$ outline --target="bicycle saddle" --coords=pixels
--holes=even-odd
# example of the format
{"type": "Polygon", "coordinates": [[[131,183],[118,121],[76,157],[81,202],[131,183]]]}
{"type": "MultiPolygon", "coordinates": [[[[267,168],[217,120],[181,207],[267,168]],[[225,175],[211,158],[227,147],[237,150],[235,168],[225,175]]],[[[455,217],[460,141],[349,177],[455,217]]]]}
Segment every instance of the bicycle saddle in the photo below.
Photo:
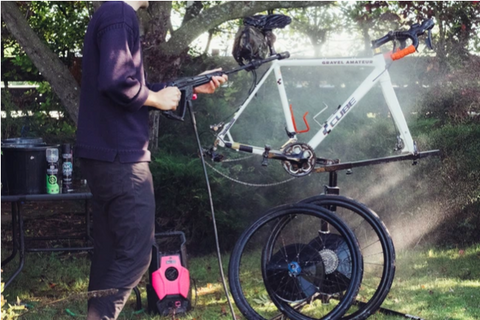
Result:
{"type": "Polygon", "coordinates": [[[291,23],[291,18],[285,15],[279,14],[273,14],[269,15],[257,15],[244,18],[244,25],[252,26],[262,30],[270,30],[278,28],[283,28],[291,23]]]}
{"type": "Polygon", "coordinates": [[[244,18],[244,25],[240,27],[235,37],[234,44],[232,52],[233,56],[240,66],[244,66],[246,63],[266,58],[269,54],[271,56],[276,54],[274,47],[274,45],[276,38],[272,31],[273,29],[282,28],[291,23],[291,18],[287,16],[279,14],[274,14],[270,15],[257,15],[244,18]]]}

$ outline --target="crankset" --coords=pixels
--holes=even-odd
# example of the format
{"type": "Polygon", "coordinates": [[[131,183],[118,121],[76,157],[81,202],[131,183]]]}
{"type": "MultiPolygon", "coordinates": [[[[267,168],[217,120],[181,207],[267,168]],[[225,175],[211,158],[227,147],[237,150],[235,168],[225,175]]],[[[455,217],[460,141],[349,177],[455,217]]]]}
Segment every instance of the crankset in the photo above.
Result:
{"type": "Polygon", "coordinates": [[[316,161],[316,157],[314,151],[308,144],[296,142],[286,145],[282,152],[287,159],[282,161],[283,168],[291,175],[296,177],[300,177],[305,176],[311,173],[314,169],[316,161]]]}

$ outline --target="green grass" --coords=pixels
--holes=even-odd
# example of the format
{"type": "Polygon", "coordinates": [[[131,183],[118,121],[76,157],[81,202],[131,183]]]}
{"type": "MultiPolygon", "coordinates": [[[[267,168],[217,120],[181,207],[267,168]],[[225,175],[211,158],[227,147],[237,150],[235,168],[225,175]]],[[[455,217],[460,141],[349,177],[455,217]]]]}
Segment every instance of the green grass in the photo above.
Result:
{"type": "MultiPolygon", "coordinates": [[[[397,253],[397,271],[392,289],[382,307],[433,320],[469,320],[480,319],[480,244],[463,250],[455,249],[424,249],[397,253]]],[[[16,314],[24,313],[20,319],[76,319],[85,318],[86,310],[86,297],[85,292],[87,288],[89,263],[87,254],[27,253],[25,268],[3,293],[7,305],[2,306],[2,320],[8,303],[14,305],[18,303],[28,306],[28,312],[15,310],[16,314]]],[[[190,320],[198,320],[231,319],[230,312],[220,280],[218,265],[215,255],[198,258],[194,258],[189,261],[189,270],[197,285],[192,300],[196,307],[183,318],[190,320]]],[[[134,312],[135,298],[133,294],[118,319],[137,319],[144,320],[167,319],[159,316],[152,316],[142,312],[138,313],[134,312]]],[[[10,275],[17,261],[15,261],[2,268],[6,278],[10,275]]],[[[143,307],[146,307],[145,277],[140,286],[143,307]]],[[[401,319],[401,317],[388,316],[378,313],[369,319],[401,319]]],[[[228,264],[228,256],[224,256],[224,267],[226,271],[228,264]]],[[[10,252],[1,251],[3,259],[10,252]]],[[[240,313],[236,309],[236,314],[240,318],[240,313]]]]}
{"type": "Polygon", "coordinates": [[[387,308],[398,310],[427,319],[465,320],[480,319],[480,245],[463,250],[457,249],[442,250],[432,249],[412,252],[408,251],[400,253],[397,259],[398,263],[396,276],[393,287],[383,306],[387,308]]]}

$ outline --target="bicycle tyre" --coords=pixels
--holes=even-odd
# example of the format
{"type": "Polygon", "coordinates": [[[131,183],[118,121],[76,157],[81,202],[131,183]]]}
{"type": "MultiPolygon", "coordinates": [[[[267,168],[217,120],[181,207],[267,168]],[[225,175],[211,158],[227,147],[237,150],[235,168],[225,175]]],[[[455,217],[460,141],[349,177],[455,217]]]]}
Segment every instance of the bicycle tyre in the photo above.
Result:
{"type": "MultiPolygon", "coordinates": [[[[343,208],[351,211],[362,218],[364,222],[368,223],[376,234],[382,249],[383,261],[383,268],[381,277],[375,292],[368,301],[360,304],[357,310],[350,314],[343,315],[342,319],[357,320],[362,320],[367,318],[372,314],[376,312],[387,296],[392,285],[395,273],[395,252],[393,242],[387,228],[376,213],[365,205],[355,200],[343,196],[335,195],[318,195],[299,202],[313,204],[320,206],[329,207],[334,206],[343,208]]],[[[362,282],[367,282],[369,273],[365,271],[368,267],[369,263],[369,259],[362,248],[362,243],[361,238],[357,235],[362,253],[363,261],[365,267],[362,282]]],[[[358,226],[351,226],[347,218],[342,220],[356,233],[358,226]]]]}
{"type": "MultiPolygon", "coordinates": [[[[328,309],[328,313],[319,318],[313,318],[310,316],[299,312],[283,300],[268,283],[268,279],[264,278],[263,270],[262,271],[263,284],[256,283],[266,289],[269,297],[277,309],[284,315],[291,319],[297,320],[325,319],[329,320],[338,319],[347,311],[357,295],[361,281],[363,272],[363,264],[362,259],[355,236],[341,219],[325,208],[309,204],[298,203],[277,207],[269,210],[244,231],[235,245],[231,254],[228,273],[231,292],[237,307],[246,318],[252,320],[262,320],[266,318],[255,310],[253,303],[248,301],[242,287],[243,280],[241,280],[243,257],[248,255],[248,251],[247,246],[251,244],[250,240],[258,246],[264,247],[263,242],[259,245],[256,241],[257,232],[262,232],[262,227],[268,226],[270,223],[277,224],[277,220],[290,216],[295,217],[295,222],[304,220],[315,219],[319,219],[328,223],[344,237],[351,255],[351,265],[352,265],[350,281],[343,297],[336,306],[332,306],[332,309],[328,309]]],[[[288,250],[285,248],[301,247],[297,244],[306,242],[296,242],[292,239],[293,243],[288,246],[284,246],[282,250],[288,250]]],[[[266,255],[262,254],[262,260],[261,265],[258,265],[258,261],[254,264],[262,270],[265,263],[263,259],[266,255]]],[[[318,228],[315,229],[318,234],[318,228]]]]}

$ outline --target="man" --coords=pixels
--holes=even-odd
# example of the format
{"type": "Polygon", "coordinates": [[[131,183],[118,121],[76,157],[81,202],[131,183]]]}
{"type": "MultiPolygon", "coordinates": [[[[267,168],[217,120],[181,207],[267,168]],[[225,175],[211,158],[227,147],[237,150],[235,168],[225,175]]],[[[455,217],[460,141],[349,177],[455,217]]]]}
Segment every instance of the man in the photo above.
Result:
{"type": "MultiPolygon", "coordinates": [[[[180,99],[180,91],[175,87],[165,87],[161,84],[147,86],[144,75],[138,22],[136,12],[139,8],[148,8],[148,1],[106,2],[99,8],[90,21],[84,41],[82,85],[77,133],[76,154],[81,160],[81,169],[86,177],[93,196],[92,206],[94,223],[93,231],[94,249],[90,274],[89,291],[109,290],[108,294],[90,298],[88,302],[88,320],[116,319],[134,287],[138,284],[150,263],[152,245],[154,241],[154,223],[155,205],[152,178],[149,168],[150,154],[148,150],[148,107],[164,110],[175,110],[180,99]]],[[[227,76],[213,78],[210,83],[196,88],[196,93],[212,93],[227,80],[227,76]]]]}

